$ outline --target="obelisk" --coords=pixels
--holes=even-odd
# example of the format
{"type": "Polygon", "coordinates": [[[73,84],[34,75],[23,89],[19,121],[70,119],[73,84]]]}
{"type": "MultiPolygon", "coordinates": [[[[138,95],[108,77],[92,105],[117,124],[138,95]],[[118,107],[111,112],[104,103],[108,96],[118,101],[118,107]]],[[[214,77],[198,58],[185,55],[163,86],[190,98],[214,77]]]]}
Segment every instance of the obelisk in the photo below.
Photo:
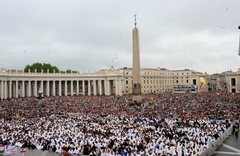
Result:
{"type": "Polygon", "coordinates": [[[133,74],[132,72],[133,78],[133,83],[132,90],[133,98],[133,102],[141,103],[141,83],[140,66],[140,56],[139,39],[139,34],[138,30],[136,26],[137,25],[136,20],[136,15],[134,15],[135,17],[135,26],[133,30],[133,63],[133,68],[132,66],[133,74]]]}

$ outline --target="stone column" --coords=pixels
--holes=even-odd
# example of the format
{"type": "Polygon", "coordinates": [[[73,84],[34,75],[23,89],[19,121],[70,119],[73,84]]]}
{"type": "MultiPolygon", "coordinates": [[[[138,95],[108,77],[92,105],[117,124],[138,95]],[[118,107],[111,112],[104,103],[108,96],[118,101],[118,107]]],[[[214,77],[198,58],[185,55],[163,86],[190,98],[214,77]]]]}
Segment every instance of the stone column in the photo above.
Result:
{"type": "Polygon", "coordinates": [[[120,94],[121,96],[124,92],[123,83],[123,79],[121,78],[120,82],[119,86],[120,84],[119,88],[120,86],[120,94]]]}
{"type": "Polygon", "coordinates": [[[91,95],[91,87],[90,82],[92,81],[88,80],[88,95],[91,95]]]}
{"type": "Polygon", "coordinates": [[[85,80],[82,80],[82,91],[85,96],[85,80]]]}
{"type": "Polygon", "coordinates": [[[110,80],[107,80],[107,95],[110,95],[111,94],[110,89],[110,80]]]}
{"type": "Polygon", "coordinates": [[[73,96],[73,81],[72,79],[70,83],[71,87],[69,88],[71,88],[70,95],[73,96]]]}
{"type": "Polygon", "coordinates": [[[21,98],[22,97],[23,89],[23,85],[22,84],[23,82],[21,80],[19,86],[20,86],[19,90],[19,94],[21,98]]]}
{"type": "Polygon", "coordinates": [[[15,93],[15,97],[18,97],[18,80],[16,80],[16,84],[15,93]]]}
{"type": "Polygon", "coordinates": [[[61,84],[61,80],[59,81],[59,85],[58,92],[59,96],[62,96],[62,89],[61,84]]]}
{"type": "Polygon", "coordinates": [[[1,82],[1,96],[0,94],[1,101],[4,97],[3,92],[3,79],[1,82]]]}
{"type": "Polygon", "coordinates": [[[102,80],[99,80],[99,94],[102,95],[102,80]]]}
{"type": "Polygon", "coordinates": [[[104,80],[104,94],[107,95],[107,80],[104,80]]]}
{"type": "Polygon", "coordinates": [[[47,96],[51,95],[49,93],[49,83],[50,83],[48,79],[47,81],[46,94],[47,96]]]}
{"type": "Polygon", "coordinates": [[[16,97],[16,81],[14,81],[12,86],[14,87],[12,89],[14,90],[12,91],[13,93],[12,97],[16,97]]]}
{"type": "Polygon", "coordinates": [[[32,85],[30,80],[29,87],[29,91],[30,89],[29,94],[30,96],[34,95],[36,98],[38,95],[37,96],[38,92],[38,87],[37,82],[39,81],[35,80],[34,83],[34,91],[33,92],[35,93],[32,93],[31,87],[32,88],[31,84],[32,85]]]}
{"type": "Polygon", "coordinates": [[[10,79],[9,84],[9,98],[12,98],[12,81],[10,79]]]}
{"type": "Polygon", "coordinates": [[[56,89],[55,82],[56,84],[55,80],[53,80],[52,89],[52,95],[55,96],[56,96],[56,89]]]}
{"type": "Polygon", "coordinates": [[[25,97],[25,81],[23,79],[22,84],[22,97],[25,97]]]}
{"type": "Polygon", "coordinates": [[[78,96],[79,93],[79,80],[77,80],[77,85],[76,92],[78,96]]]}
{"type": "Polygon", "coordinates": [[[8,97],[8,90],[7,81],[5,81],[4,88],[5,86],[4,91],[5,94],[4,97],[6,100],[8,97]]]}
{"type": "Polygon", "coordinates": [[[93,94],[96,95],[97,95],[96,90],[96,80],[93,80],[93,94]]]}
{"type": "Polygon", "coordinates": [[[65,84],[64,93],[66,97],[67,95],[67,89],[68,91],[67,84],[67,80],[65,80],[65,84]]]}
{"type": "Polygon", "coordinates": [[[47,93],[44,92],[44,88],[43,81],[42,79],[41,84],[40,90],[43,94],[43,96],[47,93]]]}
{"type": "Polygon", "coordinates": [[[119,95],[119,80],[117,78],[115,81],[115,94],[118,95],[119,95]]]}
{"type": "MultiPolygon", "coordinates": [[[[27,85],[28,89],[28,97],[31,97],[31,80],[28,81],[28,87],[27,85]]],[[[34,92],[34,96],[37,96],[35,94],[34,92]]],[[[35,82],[36,84],[36,81],[35,82]]],[[[35,90],[35,87],[34,88],[35,90]]]]}

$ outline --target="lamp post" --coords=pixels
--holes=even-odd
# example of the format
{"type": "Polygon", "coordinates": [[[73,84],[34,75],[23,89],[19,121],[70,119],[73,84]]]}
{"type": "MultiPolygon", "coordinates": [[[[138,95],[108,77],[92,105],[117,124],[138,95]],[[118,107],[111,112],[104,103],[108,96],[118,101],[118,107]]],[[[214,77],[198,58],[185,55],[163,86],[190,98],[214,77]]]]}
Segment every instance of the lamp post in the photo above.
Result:
{"type": "MultiPolygon", "coordinates": [[[[238,55],[240,55],[240,35],[239,38],[239,44],[238,55]]],[[[237,84],[238,82],[238,77],[239,69],[237,72],[237,84]]],[[[240,26],[238,26],[238,29],[240,29],[240,26]]],[[[238,90],[238,85],[237,87],[237,92],[238,90]]]]}
{"type": "MultiPolygon", "coordinates": [[[[239,44],[238,55],[240,55],[240,36],[239,39],[239,44]]],[[[240,29],[240,26],[237,28],[240,29]]]]}

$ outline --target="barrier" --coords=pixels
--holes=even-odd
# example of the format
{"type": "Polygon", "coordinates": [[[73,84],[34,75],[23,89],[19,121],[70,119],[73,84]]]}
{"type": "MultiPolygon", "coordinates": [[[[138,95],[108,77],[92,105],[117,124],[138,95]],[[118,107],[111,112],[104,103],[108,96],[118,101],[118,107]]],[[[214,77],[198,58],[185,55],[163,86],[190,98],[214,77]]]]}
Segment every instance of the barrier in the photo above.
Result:
{"type": "Polygon", "coordinates": [[[224,141],[231,135],[232,131],[232,124],[218,139],[213,142],[212,147],[210,144],[209,148],[208,148],[200,154],[202,155],[200,156],[210,156],[214,154],[215,152],[219,147],[220,146],[221,146],[224,141]]]}
{"type": "MultiPolygon", "coordinates": [[[[20,148],[18,146],[17,153],[16,155],[3,154],[3,155],[8,156],[59,156],[60,154],[58,153],[46,151],[38,150],[33,150],[27,149],[25,154],[24,152],[24,154],[20,152],[20,148]]],[[[71,154],[71,156],[85,156],[87,155],[79,154],[71,154]]]]}

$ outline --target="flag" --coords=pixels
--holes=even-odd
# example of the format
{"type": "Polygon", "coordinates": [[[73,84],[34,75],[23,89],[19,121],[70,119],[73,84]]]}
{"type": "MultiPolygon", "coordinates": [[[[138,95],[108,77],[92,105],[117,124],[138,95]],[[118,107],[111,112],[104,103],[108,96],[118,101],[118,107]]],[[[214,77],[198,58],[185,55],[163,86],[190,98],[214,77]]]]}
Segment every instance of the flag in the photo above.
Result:
{"type": "Polygon", "coordinates": [[[206,84],[206,80],[202,77],[200,77],[201,85],[200,84],[200,89],[202,89],[202,87],[206,84]]]}
{"type": "Polygon", "coordinates": [[[0,144],[0,154],[3,153],[4,153],[4,149],[5,149],[4,145],[0,144]]]}

